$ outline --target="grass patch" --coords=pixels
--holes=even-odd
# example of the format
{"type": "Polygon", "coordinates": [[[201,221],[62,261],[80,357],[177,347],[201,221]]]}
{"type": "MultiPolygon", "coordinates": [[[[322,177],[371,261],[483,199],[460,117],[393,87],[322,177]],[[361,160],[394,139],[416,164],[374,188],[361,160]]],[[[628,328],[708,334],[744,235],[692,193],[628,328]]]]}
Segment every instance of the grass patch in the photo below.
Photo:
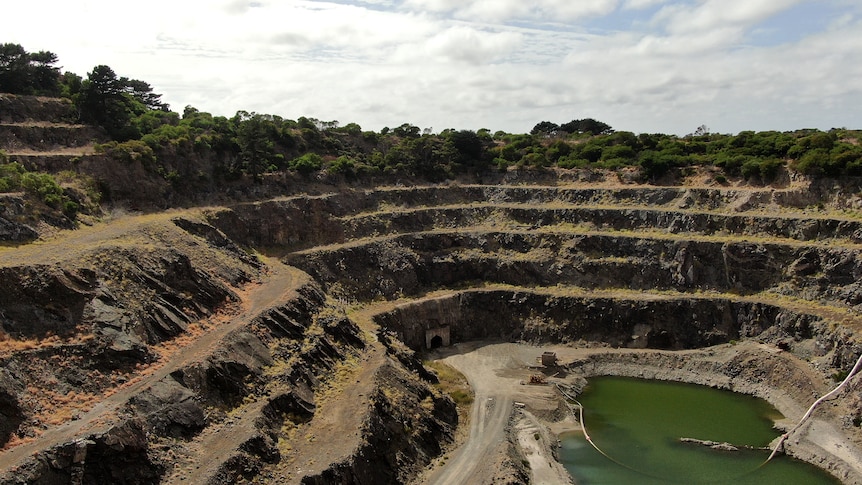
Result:
{"type": "Polygon", "coordinates": [[[441,391],[449,395],[455,402],[459,409],[459,414],[465,413],[469,416],[469,409],[472,404],[474,399],[474,395],[465,376],[454,368],[442,362],[436,361],[427,361],[423,364],[432,370],[437,374],[439,382],[437,386],[441,391]]]}

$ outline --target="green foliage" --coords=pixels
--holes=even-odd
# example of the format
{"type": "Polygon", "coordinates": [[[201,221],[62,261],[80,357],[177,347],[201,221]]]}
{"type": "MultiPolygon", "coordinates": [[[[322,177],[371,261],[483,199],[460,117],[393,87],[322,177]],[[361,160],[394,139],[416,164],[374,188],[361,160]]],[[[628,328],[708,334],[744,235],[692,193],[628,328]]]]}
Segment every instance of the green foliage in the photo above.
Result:
{"type": "Polygon", "coordinates": [[[8,158],[4,152],[0,151],[0,192],[9,192],[16,191],[21,189],[21,177],[26,172],[23,166],[16,162],[7,163],[8,158]]]}
{"type": "Polygon", "coordinates": [[[239,148],[239,152],[243,171],[252,176],[254,180],[259,181],[264,168],[281,161],[276,158],[275,141],[278,136],[277,120],[265,115],[240,111],[234,118],[233,122],[237,125],[236,132],[236,142],[239,148]]]}
{"type": "Polygon", "coordinates": [[[408,123],[405,123],[395,128],[393,131],[394,134],[399,137],[416,138],[420,136],[420,131],[421,131],[419,127],[408,123]]]}
{"type": "Polygon", "coordinates": [[[29,95],[28,94],[55,96],[61,94],[60,74],[59,69],[53,65],[57,63],[57,57],[54,53],[47,51],[41,51],[33,53],[28,52],[19,44],[5,43],[0,45],[0,92],[29,95]]]}
{"type": "MultiPolygon", "coordinates": [[[[153,93],[151,86],[145,82],[118,76],[111,68],[105,65],[100,65],[95,67],[81,84],[80,90],[73,98],[79,110],[82,121],[102,126],[114,140],[123,141],[140,138],[141,134],[153,129],[160,123],[155,122],[157,118],[147,113],[152,110],[168,113],[168,106],[160,101],[161,95],[153,93]],[[153,118],[139,120],[141,116],[153,118]]],[[[165,114],[168,119],[176,117],[165,114]]]]}
{"type": "Polygon", "coordinates": [[[840,382],[844,381],[849,374],[849,370],[842,370],[844,369],[834,372],[831,376],[834,382],[840,382]]]}
{"type": "Polygon", "coordinates": [[[20,180],[21,186],[27,194],[36,197],[47,205],[54,208],[60,208],[63,203],[69,201],[64,196],[63,190],[56,181],[52,175],[45,173],[26,172],[22,175],[20,180]]]}
{"type": "Polygon", "coordinates": [[[331,163],[327,169],[330,173],[341,174],[354,174],[356,164],[353,159],[347,156],[340,156],[331,163]]]}
{"type": "Polygon", "coordinates": [[[598,121],[591,118],[587,118],[585,119],[577,119],[561,125],[560,129],[568,133],[588,133],[592,135],[610,134],[614,132],[611,126],[603,122],[598,121]]]}
{"type": "MultiPolygon", "coordinates": [[[[793,132],[744,131],[734,136],[712,133],[703,125],[687,136],[616,131],[608,124],[591,118],[575,119],[561,125],[548,120],[537,123],[529,134],[511,134],[482,128],[477,131],[446,129],[436,135],[408,122],[379,132],[365,131],[358,124],[301,117],[294,121],[270,115],[240,111],[231,118],[212,115],[186,105],[181,115],[171,112],[148,83],[119,76],[108,66],[96,66],[85,78],[69,73],[59,74],[56,56],[49,52],[28,53],[18,44],[0,44],[0,86],[11,84],[29,92],[48,91],[72,97],[83,121],[103,126],[114,141],[96,148],[119,163],[142,163],[145,168],[177,186],[188,187],[193,180],[210,180],[217,183],[246,176],[260,182],[263,173],[290,170],[308,174],[325,168],[328,173],[358,176],[367,173],[401,173],[436,180],[466,172],[479,173],[487,169],[506,170],[513,165],[521,167],[600,168],[612,170],[637,166],[643,181],[654,181],[667,174],[681,174],[693,166],[715,166],[724,172],[713,177],[720,183],[733,176],[766,183],[774,179],[784,164],[813,177],[862,176],[862,133],[843,129],[824,132],[812,129],[793,132]]],[[[0,177],[0,190],[20,190],[23,172],[7,167],[0,177]]],[[[56,203],[49,190],[43,196],[56,203]]],[[[0,166],[9,165],[0,154],[0,166]]],[[[73,205],[68,204],[68,213],[76,211],[73,205]]]]}
{"type": "Polygon", "coordinates": [[[290,162],[289,167],[290,169],[295,170],[304,175],[307,175],[318,170],[322,169],[323,161],[321,156],[315,153],[307,153],[304,155],[294,159],[290,162]]]}
{"type": "MultiPolygon", "coordinates": [[[[16,162],[10,163],[0,163],[0,192],[6,192],[21,191],[55,209],[60,209],[69,218],[75,220],[80,209],[80,205],[69,197],[57,181],[57,177],[63,176],[62,172],[57,176],[47,173],[29,172],[21,165],[16,162]]],[[[5,161],[2,151],[0,153],[0,162],[5,161]]],[[[95,193],[92,198],[98,199],[95,193]]]]}
{"type": "MultiPolygon", "coordinates": [[[[447,134],[447,137],[458,163],[473,170],[481,170],[485,168],[485,143],[481,137],[475,132],[470,130],[462,130],[458,131],[453,131],[447,134]]],[[[432,137],[426,137],[428,140],[432,137]]]]}
{"type": "Polygon", "coordinates": [[[533,128],[530,133],[531,135],[546,134],[552,134],[558,131],[561,127],[557,124],[549,121],[543,121],[536,124],[533,128]]]}
{"type": "Polygon", "coordinates": [[[139,140],[131,140],[120,143],[120,142],[113,141],[95,146],[96,152],[105,154],[112,159],[127,164],[136,163],[140,163],[145,167],[152,167],[157,159],[151,147],[144,142],[139,140]]]}
{"type": "Polygon", "coordinates": [[[449,395],[457,405],[462,406],[467,406],[471,405],[474,399],[473,395],[468,391],[458,389],[450,392],[449,395]]]}

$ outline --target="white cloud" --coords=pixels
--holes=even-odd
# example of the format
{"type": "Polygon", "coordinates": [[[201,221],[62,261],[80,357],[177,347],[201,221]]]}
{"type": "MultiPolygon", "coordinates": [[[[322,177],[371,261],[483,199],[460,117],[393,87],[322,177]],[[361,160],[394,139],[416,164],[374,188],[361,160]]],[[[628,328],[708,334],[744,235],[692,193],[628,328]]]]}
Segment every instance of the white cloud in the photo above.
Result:
{"type": "Polygon", "coordinates": [[[451,13],[457,18],[467,20],[491,22],[505,22],[515,20],[562,21],[570,21],[590,16],[603,15],[611,12],[617,8],[620,0],[538,0],[531,2],[525,2],[521,0],[467,0],[463,1],[447,0],[406,0],[404,5],[409,9],[439,13],[451,13]]]}
{"type": "Polygon", "coordinates": [[[626,0],[623,6],[624,9],[633,10],[647,9],[648,8],[666,3],[671,0],[626,0]]]}
{"type": "Polygon", "coordinates": [[[481,31],[464,26],[455,26],[437,34],[427,42],[426,51],[433,56],[477,65],[495,61],[511,53],[513,49],[519,45],[522,39],[520,34],[512,32],[493,33],[481,31]]]}
{"type": "Polygon", "coordinates": [[[862,7],[847,0],[821,0],[831,13],[817,24],[829,26],[798,41],[766,47],[751,44],[752,32],[765,20],[792,9],[804,0],[544,0],[530,3],[519,0],[404,0],[355,0],[353,4],[300,0],[181,1],[151,0],[146,9],[169,13],[134,22],[110,0],[31,0],[4,5],[4,37],[0,42],[19,42],[29,51],[50,50],[58,54],[63,68],[84,75],[96,64],[108,64],[120,75],[146,80],[178,111],[187,104],[228,117],[240,109],[296,118],[300,116],[359,123],[368,130],[409,122],[422,127],[528,131],[537,121],[594,117],[624,130],[687,134],[703,122],[718,131],[844,126],[862,128],[862,89],[853,81],[862,77],[862,7]],[[621,8],[626,25],[612,24],[621,8]],[[606,22],[594,30],[590,22],[606,22]]]}
{"type": "Polygon", "coordinates": [[[749,26],[787,9],[802,2],[804,0],[700,0],[697,5],[693,5],[682,3],[676,3],[666,6],[656,15],[655,20],[666,23],[668,31],[676,33],[695,32],[731,26],[749,26]]]}

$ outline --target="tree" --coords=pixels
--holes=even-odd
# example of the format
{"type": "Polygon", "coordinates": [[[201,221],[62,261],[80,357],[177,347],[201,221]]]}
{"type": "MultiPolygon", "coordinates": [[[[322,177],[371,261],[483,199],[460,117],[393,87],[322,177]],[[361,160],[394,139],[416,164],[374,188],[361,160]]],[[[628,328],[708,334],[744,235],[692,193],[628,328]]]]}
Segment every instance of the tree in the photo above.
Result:
{"type": "Polygon", "coordinates": [[[169,105],[161,102],[161,94],[154,93],[150,84],[140,80],[130,79],[124,77],[119,80],[123,87],[124,91],[133,98],[139,102],[146,108],[152,110],[165,111],[169,111],[169,105]]]}
{"type": "Polygon", "coordinates": [[[28,53],[20,44],[6,43],[0,45],[0,92],[6,92],[17,94],[60,95],[60,77],[59,68],[53,66],[57,61],[57,55],[48,51],[42,51],[34,53],[28,53]]]}
{"type": "Polygon", "coordinates": [[[57,56],[53,53],[48,51],[40,51],[29,55],[29,63],[32,88],[35,94],[57,96],[60,92],[60,69],[53,66],[58,60],[57,56]]]}
{"type": "Polygon", "coordinates": [[[124,94],[125,87],[114,71],[105,64],[94,67],[83,84],[78,100],[78,105],[82,121],[95,124],[104,127],[110,136],[116,140],[121,141],[137,138],[138,133],[133,133],[130,128],[131,114],[128,101],[124,94]]]}
{"type": "Polygon", "coordinates": [[[530,133],[531,135],[544,134],[553,134],[561,128],[558,124],[548,121],[543,121],[536,124],[533,128],[530,133]]]}
{"type": "Polygon", "coordinates": [[[394,129],[393,128],[393,132],[396,136],[408,138],[418,138],[421,131],[419,127],[408,123],[405,123],[394,129]]]}
{"type": "Polygon", "coordinates": [[[699,136],[705,136],[710,134],[711,132],[709,128],[704,124],[703,124],[699,126],[698,126],[692,134],[692,136],[698,137],[699,136]]]}
{"type": "Polygon", "coordinates": [[[29,94],[30,89],[29,70],[29,63],[28,54],[21,45],[9,43],[0,44],[0,92],[6,92],[16,94],[29,94]]]}
{"type": "Polygon", "coordinates": [[[78,107],[82,121],[102,126],[114,140],[121,141],[138,138],[141,134],[133,120],[149,111],[168,112],[168,105],[160,101],[161,95],[153,92],[151,86],[145,82],[118,76],[108,65],[97,65],[88,75],[87,79],[81,83],[80,92],[73,99],[78,107]]]}
{"type": "Polygon", "coordinates": [[[559,128],[569,133],[589,133],[593,135],[610,134],[614,131],[610,125],[591,118],[584,119],[576,119],[564,124],[559,128]]]}
{"type": "Polygon", "coordinates": [[[453,146],[459,155],[460,162],[467,164],[474,165],[482,159],[484,148],[483,143],[477,133],[470,130],[461,130],[449,133],[449,138],[452,142],[453,146]]]}
{"type": "Polygon", "coordinates": [[[273,123],[263,115],[241,111],[233,118],[238,123],[237,132],[237,141],[240,151],[240,157],[244,171],[251,176],[255,182],[260,182],[262,172],[275,157],[275,152],[273,139],[277,136],[277,130],[273,123]]]}
{"type": "Polygon", "coordinates": [[[76,74],[67,71],[63,73],[59,80],[60,84],[60,95],[70,99],[74,99],[81,92],[83,84],[83,78],[76,74]]]}

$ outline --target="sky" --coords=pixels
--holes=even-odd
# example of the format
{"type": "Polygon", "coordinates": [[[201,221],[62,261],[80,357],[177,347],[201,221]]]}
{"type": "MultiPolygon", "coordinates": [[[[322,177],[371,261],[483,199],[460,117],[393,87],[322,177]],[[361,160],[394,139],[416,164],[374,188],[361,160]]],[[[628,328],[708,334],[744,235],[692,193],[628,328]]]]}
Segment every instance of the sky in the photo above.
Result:
{"type": "Polygon", "coordinates": [[[409,123],[436,133],[448,128],[526,133],[541,120],[562,124],[574,119],[595,118],[618,130],[685,135],[704,124],[715,133],[812,128],[862,128],[862,3],[857,0],[354,0],[156,0],[132,3],[114,0],[29,0],[4,3],[0,43],[19,43],[29,52],[48,50],[57,54],[61,68],[84,76],[97,65],[108,65],[120,76],[147,81],[177,113],[189,105],[215,115],[231,116],[239,110],[277,115],[289,119],[304,117],[358,124],[368,131],[409,123]]]}

